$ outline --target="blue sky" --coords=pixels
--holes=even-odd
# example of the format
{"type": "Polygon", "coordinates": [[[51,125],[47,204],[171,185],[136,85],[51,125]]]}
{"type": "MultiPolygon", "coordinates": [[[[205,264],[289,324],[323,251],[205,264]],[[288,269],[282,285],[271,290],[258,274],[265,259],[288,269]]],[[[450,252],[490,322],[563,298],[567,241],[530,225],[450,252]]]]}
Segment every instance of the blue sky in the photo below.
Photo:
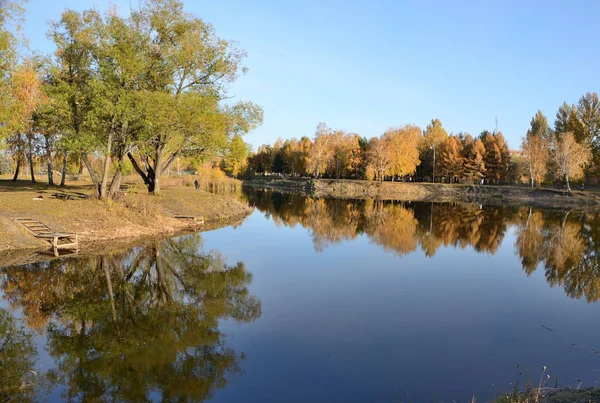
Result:
{"type": "MultiPolygon", "coordinates": [[[[495,116],[512,149],[518,147],[532,117],[539,108],[553,123],[556,110],[563,101],[574,103],[586,92],[597,92],[600,82],[597,25],[600,1],[433,1],[281,0],[277,1],[241,0],[186,0],[185,9],[213,24],[221,37],[236,41],[248,54],[246,62],[249,72],[232,86],[230,93],[237,99],[255,101],[265,109],[264,125],[247,136],[246,140],[255,146],[282,138],[312,136],[319,122],[368,137],[380,135],[387,127],[413,123],[424,128],[432,118],[439,118],[450,133],[464,131],[475,134],[495,126],[495,116]]],[[[29,0],[25,33],[30,39],[30,48],[45,52],[52,52],[52,45],[45,37],[48,19],[57,19],[65,8],[82,9],[94,6],[104,11],[109,5],[108,0],[29,0]]],[[[112,1],[124,12],[138,0],[112,1]]]]}

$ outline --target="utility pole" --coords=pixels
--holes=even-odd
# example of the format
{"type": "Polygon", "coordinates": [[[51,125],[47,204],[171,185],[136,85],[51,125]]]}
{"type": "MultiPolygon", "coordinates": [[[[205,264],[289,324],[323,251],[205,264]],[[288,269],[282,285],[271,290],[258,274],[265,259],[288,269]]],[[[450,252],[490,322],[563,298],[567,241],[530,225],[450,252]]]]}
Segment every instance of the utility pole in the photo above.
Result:
{"type": "Polygon", "coordinates": [[[436,149],[435,145],[431,146],[431,147],[433,151],[433,168],[432,179],[432,183],[435,183],[435,169],[436,153],[436,149]]]}

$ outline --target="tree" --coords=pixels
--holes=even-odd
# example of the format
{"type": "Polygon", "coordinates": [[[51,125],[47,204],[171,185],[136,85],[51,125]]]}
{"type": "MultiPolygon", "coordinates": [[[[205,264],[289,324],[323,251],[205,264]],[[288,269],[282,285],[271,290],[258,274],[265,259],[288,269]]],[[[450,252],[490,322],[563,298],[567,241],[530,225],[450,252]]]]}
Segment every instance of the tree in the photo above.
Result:
{"type": "Polygon", "coordinates": [[[375,173],[375,180],[383,181],[386,175],[389,173],[393,166],[393,161],[391,157],[389,140],[384,137],[380,138],[374,137],[369,140],[367,151],[367,157],[368,165],[372,167],[375,173]]]}
{"type": "Polygon", "coordinates": [[[457,136],[450,136],[445,139],[440,148],[439,166],[444,174],[449,177],[449,181],[454,181],[463,174],[464,163],[464,159],[462,155],[462,143],[457,136]]]}
{"type": "Polygon", "coordinates": [[[399,128],[391,128],[386,131],[383,136],[384,141],[389,149],[391,163],[390,174],[400,176],[411,175],[415,173],[416,167],[420,164],[419,153],[419,145],[422,138],[421,129],[414,125],[406,125],[399,128]]]}
{"type": "Polygon", "coordinates": [[[583,133],[580,121],[579,120],[577,108],[575,105],[568,105],[565,101],[559,108],[556,116],[554,125],[555,129],[555,132],[560,133],[573,132],[577,138],[583,138],[583,133]]]}
{"type": "Polygon", "coordinates": [[[324,123],[319,123],[315,135],[309,154],[307,168],[317,178],[325,172],[330,165],[334,155],[334,151],[332,143],[331,129],[324,123]]]}
{"type": "Polygon", "coordinates": [[[430,151],[432,158],[431,166],[432,168],[432,182],[435,182],[436,158],[436,154],[443,141],[448,137],[448,133],[446,131],[443,127],[441,121],[437,119],[432,119],[431,123],[427,127],[424,133],[422,147],[423,145],[424,152],[428,153],[430,151]]]}
{"type": "Polygon", "coordinates": [[[247,160],[248,146],[240,135],[236,135],[231,139],[227,154],[223,161],[223,166],[225,171],[236,177],[241,173],[245,166],[247,160]]]}
{"type": "Polygon", "coordinates": [[[94,112],[99,106],[98,81],[98,74],[93,65],[94,56],[93,51],[96,45],[93,41],[94,33],[100,25],[100,16],[96,11],[90,10],[79,13],[67,9],[61,16],[60,20],[52,23],[47,36],[53,40],[56,47],[47,85],[46,90],[51,100],[51,113],[59,124],[57,128],[61,133],[60,145],[66,159],[67,153],[74,153],[87,168],[91,179],[99,196],[101,178],[99,178],[87,155],[93,152],[100,146],[102,138],[95,129],[97,126],[94,112]]]}
{"type": "Polygon", "coordinates": [[[463,138],[463,145],[462,149],[463,153],[463,176],[468,180],[472,182],[479,183],[485,176],[486,169],[485,166],[485,147],[479,138],[474,140],[471,135],[467,134],[463,138]]]}
{"type": "Polygon", "coordinates": [[[552,156],[556,167],[555,174],[556,178],[563,178],[569,191],[571,190],[570,185],[570,179],[582,179],[584,175],[584,169],[591,160],[592,156],[590,144],[584,143],[577,143],[575,136],[571,131],[564,133],[556,133],[552,156]]]}
{"type": "Polygon", "coordinates": [[[581,129],[581,133],[580,137],[576,137],[577,141],[580,142],[584,141],[591,145],[595,153],[600,152],[600,101],[597,93],[587,93],[580,98],[576,110],[577,115],[581,129]]]}
{"type": "Polygon", "coordinates": [[[481,139],[485,148],[485,156],[486,178],[491,182],[496,184],[506,179],[507,172],[511,162],[509,149],[501,132],[493,133],[487,131],[483,131],[480,136],[481,139]]]}
{"type": "Polygon", "coordinates": [[[15,102],[13,95],[11,79],[18,60],[17,50],[19,43],[19,37],[13,33],[18,32],[20,28],[24,11],[21,1],[0,0],[0,140],[13,134],[15,130],[13,118],[15,102]]]}
{"type": "Polygon", "coordinates": [[[139,53],[143,61],[142,70],[146,75],[146,88],[152,96],[148,97],[150,109],[155,112],[168,104],[170,112],[158,114],[149,113],[146,117],[156,129],[142,132],[135,142],[138,148],[138,157],[144,164],[138,163],[132,151],[127,152],[128,157],[148,187],[149,192],[159,195],[162,175],[179,155],[190,153],[204,153],[217,152],[227,144],[227,140],[236,134],[241,135],[258,126],[262,121],[262,108],[248,102],[222,107],[219,103],[225,98],[228,85],[247,70],[241,65],[245,53],[217,36],[212,26],[184,12],[182,3],[176,0],[154,0],[140,10],[132,13],[130,24],[136,36],[142,36],[139,53]],[[160,52],[155,52],[158,45],[160,52]]]}
{"type": "Polygon", "coordinates": [[[33,159],[36,152],[36,134],[34,130],[34,120],[36,112],[41,105],[47,100],[47,95],[43,92],[39,69],[39,61],[32,58],[25,60],[19,65],[15,69],[12,75],[11,86],[12,84],[12,95],[14,103],[13,111],[14,115],[12,119],[14,123],[13,127],[16,133],[14,140],[17,159],[17,166],[13,180],[17,180],[21,161],[24,155],[29,163],[32,182],[36,182],[35,177],[34,163],[33,159]]]}
{"type": "Polygon", "coordinates": [[[225,103],[228,85],[247,70],[241,66],[245,53],[218,37],[211,26],[200,19],[184,12],[182,2],[175,0],[150,0],[131,12],[127,18],[119,17],[113,9],[104,16],[94,11],[64,13],[61,21],[52,27],[51,36],[57,45],[56,93],[63,106],[60,110],[68,117],[67,131],[77,140],[67,143],[79,149],[102,198],[118,196],[123,167],[128,158],[152,194],[160,194],[162,176],[179,157],[224,157],[234,136],[245,134],[262,123],[262,108],[249,102],[225,103]],[[101,171],[97,174],[86,158],[88,151],[102,150],[104,161],[101,171]]]}
{"type": "Polygon", "coordinates": [[[528,168],[531,185],[533,188],[536,183],[542,183],[547,172],[548,168],[550,144],[551,132],[546,118],[540,110],[536,114],[532,119],[530,123],[530,128],[523,140],[522,145],[525,160],[528,168]]]}

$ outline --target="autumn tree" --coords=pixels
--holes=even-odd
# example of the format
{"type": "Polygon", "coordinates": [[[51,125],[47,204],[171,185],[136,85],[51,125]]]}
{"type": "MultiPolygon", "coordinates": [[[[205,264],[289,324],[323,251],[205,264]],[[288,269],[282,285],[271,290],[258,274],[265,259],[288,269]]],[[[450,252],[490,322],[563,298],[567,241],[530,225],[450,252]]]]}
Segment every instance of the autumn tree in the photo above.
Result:
{"type": "Polygon", "coordinates": [[[406,125],[399,128],[390,128],[383,135],[382,140],[388,149],[390,162],[391,165],[389,171],[392,176],[402,176],[415,174],[416,168],[420,163],[419,154],[419,145],[422,138],[421,129],[414,125],[406,125]]]}
{"type": "Polygon", "coordinates": [[[485,176],[485,148],[482,141],[479,138],[475,139],[469,134],[465,134],[462,139],[463,173],[463,177],[473,183],[479,183],[485,176]]]}
{"type": "Polygon", "coordinates": [[[462,177],[464,165],[464,159],[462,151],[462,143],[458,137],[451,135],[444,140],[440,148],[439,167],[444,176],[447,176],[450,182],[454,182],[457,178],[462,177]]]}
{"type": "Polygon", "coordinates": [[[530,127],[527,132],[522,143],[522,148],[525,160],[528,168],[531,186],[534,187],[536,182],[539,184],[543,182],[548,168],[551,133],[546,117],[538,110],[536,114],[532,119],[530,123],[530,127]]]}
{"type": "Polygon", "coordinates": [[[39,61],[33,58],[26,59],[14,70],[11,81],[12,95],[14,103],[13,112],[13,118],[15,134],[13,140],[15,147],[17,162],[15,173],[13,180],[17,180],[19,173],[20,165],[24,155],[29,164],[32,182],[36,182],[35,178],[34,161],[34,156],[36,152],[36,133],[34,130],[34,120],[36,112],[41,105],[48,99],[42,88],[42,83],[39,68],[39,61]]]}
{"type": "Polygon", "coordinates": [[[556,133],[553,146],[552,158],[556,168],[554,173],[556,178],[564,179],[568,190],[570,191],[570,179],[578,180],[583,178],[585,168],[590,162],[592,158],[591,147],[587,142],[578,143],[573,132],[567,132],[565,133],[556,133]]]}
{"type": "Polygon", "coordinates": [[[374,171],[376,180],[383,181],[385,177],[389,173],[393,166],[393,161],[390,151],[389,138],[384,137],[380,138],[374,137],[369,140],[367,151],[367,158],[368,164],[374,171]]]}
{"type": "Polygon", "coordinates": [[[506,142],[501,132],[493,133],[484,130],[479,137],[481,139],[485,148],[485,156],[486,178],[492,183],[497,184],[506,179],[507,173],[511,162],[510,153],[506,142]]]}
{"type": "Polygon", "coordinates": [[[331,135],[332,130],[324,123],[319,123],[316,130],[314,139],[309,153],[307,167],[309,172],[313,174],[318,179],[327,169],[329,167],[334,156],[334,151],[332,142],[333,138],[331,135]]]}

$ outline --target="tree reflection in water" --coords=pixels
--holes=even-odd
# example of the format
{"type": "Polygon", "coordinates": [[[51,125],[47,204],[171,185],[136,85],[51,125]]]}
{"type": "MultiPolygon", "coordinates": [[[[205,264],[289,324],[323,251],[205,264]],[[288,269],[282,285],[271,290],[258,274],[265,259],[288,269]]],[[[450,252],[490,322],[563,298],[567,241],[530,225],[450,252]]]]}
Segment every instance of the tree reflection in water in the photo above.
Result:
{"type": "Polygon", "coordinates": [[[59,260],[2,269],[2,290],[13,308],[22,308],[27,325],[39,331],[46,329],[47,349],[56,362],[56,368],[47,373],[47,382],[54,387],[63,387],[63,398],[73,401],[148,401],[153,396],[161,396],[164,401],[200,401],[211,398],[216,390],[225,386],[228,378],[240,372],[239,362],[244,357],[226,346],[225,338],[218,328],[219,320],[230,318],[242,322],[251,322],[261,315],[261,302],[251,296],[247,288],[253,278],[242,262],[230,267],[218,252],[198,253],[202,240],[198,234],[169,240],[159,240],[122,252],[96,256],[59,260]]]}
{"type": "Polygon", "coordinates": [[[530,276],[542,263],[547,281],[552,286],[561,286],[571,298],[585,298],[590,302],[596,302],[600,296],[599,258],[600,238],[600,216],[596,213],[574,213],[538,210],[528,207],[483,206],[469,203],[418,203],[377,200],[318,199],[290,193],[286,194],[265,190],[246,190],[245,195],[250,204],[256,207],[279,226],[283,225],[293,227],[297,225],[309,229],[316,251],[323,251],[328,245],[353,239],[364,234],[374,243],[401,256],[415,251],[420,247],[427,257],[433,257],[441,246],[460,248],[472,247],[475,251],[492,255],[498,251],[508,229],[513,226],[516,230],[517,239],[515,247],[524,271],[530,276]]]}

